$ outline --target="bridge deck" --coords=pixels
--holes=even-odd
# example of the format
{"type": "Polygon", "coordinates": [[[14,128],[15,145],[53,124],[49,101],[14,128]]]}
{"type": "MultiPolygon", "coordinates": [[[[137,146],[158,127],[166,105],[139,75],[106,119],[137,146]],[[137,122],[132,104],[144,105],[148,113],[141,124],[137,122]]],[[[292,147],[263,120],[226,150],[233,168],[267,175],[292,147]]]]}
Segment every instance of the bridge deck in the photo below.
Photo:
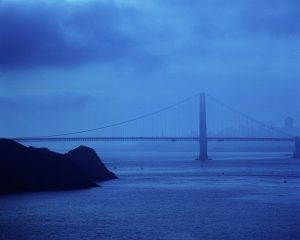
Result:
{"type": "MultiPolygon", "coordinates": [[[[199,141],[199,137],[53,137],[49,138],[12,138],[10,139],[19,142],[70,142],[93,141],[199,141]]],[[[272,137],[208,137],[207,140],[210,141],[220,141],[218,142],[227,141],[264,141],[264,142],[268,141],[295,142],[295,137],[278,138],[272,137]]]]}

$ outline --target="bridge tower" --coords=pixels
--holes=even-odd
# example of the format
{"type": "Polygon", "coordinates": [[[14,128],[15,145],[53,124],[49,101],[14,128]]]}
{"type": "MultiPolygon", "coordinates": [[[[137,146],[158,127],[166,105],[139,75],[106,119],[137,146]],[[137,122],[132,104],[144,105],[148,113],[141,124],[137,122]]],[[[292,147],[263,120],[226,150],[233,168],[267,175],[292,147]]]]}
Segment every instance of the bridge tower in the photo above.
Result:
{"type": "Polygon", "coordinates": [[[297,136],[295,139],[295,147],[294,158],[300,158],[300,136],[297,136]]]}
{"type": "Polygon", "coordinates": [[[198,159],[203,161],[208,160],[207,149],[207,135],[206,116],[206,108],[205,97],[205,93],[200,93],[200,100],[199,119],[199,144],[200,150],[199,157],[198,159]]]}

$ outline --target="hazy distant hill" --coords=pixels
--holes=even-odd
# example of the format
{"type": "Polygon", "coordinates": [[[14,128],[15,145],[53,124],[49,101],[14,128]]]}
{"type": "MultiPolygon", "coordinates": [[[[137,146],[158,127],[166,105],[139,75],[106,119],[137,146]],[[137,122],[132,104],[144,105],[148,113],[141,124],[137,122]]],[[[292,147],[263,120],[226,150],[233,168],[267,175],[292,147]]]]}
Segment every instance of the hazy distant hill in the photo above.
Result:
{"type": "Polygon", "coordinates": [[[117,178],[115,174],[109,171],[101,161],[93,149],[87,147],[81,146],[65,154],[60,154],[49,150],[45,148],[41,148],[27,147],[13,141],[5,139],[0,139],[0,193],[6,192],[44,190],[60,190],[78,188],[94,187],[99,186],[94,182],[113,179],[117,178]]]}

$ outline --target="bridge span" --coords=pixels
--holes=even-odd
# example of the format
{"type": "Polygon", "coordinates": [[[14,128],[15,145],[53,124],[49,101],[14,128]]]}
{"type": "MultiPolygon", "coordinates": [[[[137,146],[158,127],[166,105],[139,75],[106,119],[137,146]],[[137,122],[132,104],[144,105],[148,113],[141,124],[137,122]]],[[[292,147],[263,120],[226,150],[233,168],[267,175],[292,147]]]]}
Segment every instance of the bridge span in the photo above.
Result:
{"type": "MultiPolygon", "coordinates": [[[[257,137],[249,135],[239,137],[234,134],[229,134],[229,136],[219,135],[221,136],[209,136],[207,129],[206,102],[205,93],[201,93],[174,104],[158,110],[131,119],[92,129],[46,136],[32,137],[16,137],[10,139],[19,142],[84,142],[89,141],[94,142],[98,141],[109,142],[114,142],[118,141],[123,142],[136,142],[140,141],[163,142],[199,142],[199,155],[198,159],[203,160],[208,160],[207,147],[207,142],[223,142],[228,141],[235,142],[239,141],[248,142],[295,142],[295,147],[294,158],[300,158],[300,137],[293,136],[273,127],[268,126],[257,120],[215,99],[214,99],[217,103],[241,117],[246,121],[245,126],[249,126],[249,121],[256,124],[263,129],[268,129],[281,135],[277,137],[263,137],[264,135],[257,137]],[[163,134],[167,136],[155,136],[155,134],[151,132],[142,136],[140,132],[137,133],[131,132],[126,136],[122,136],[122,131],[106,134],[102,132],[102,136],[79,136],[77,135],[89,132],[102,130],[121,126],[132,123],[136,124],[137,121],[165,112],[184,103],[192,99],[196,99],[198,111],[196,115],[196,124],[198,133],[189,137],[185,136],[189,134],[183,133],[182,135],[174,133],[163,134]],[[74,137],[69,137],[75,134],[78,136],[74,137]]],[[[225,121],[223,117],[219,115],[218,119],[220,122],[225,121]]],[[[181,124],[174,129],[182,129],[181,124]]],[[[145,124],[141,128],[147,128],[145,124]]],[[[174,116],[171,121],[175,121],[174,116]]]]}

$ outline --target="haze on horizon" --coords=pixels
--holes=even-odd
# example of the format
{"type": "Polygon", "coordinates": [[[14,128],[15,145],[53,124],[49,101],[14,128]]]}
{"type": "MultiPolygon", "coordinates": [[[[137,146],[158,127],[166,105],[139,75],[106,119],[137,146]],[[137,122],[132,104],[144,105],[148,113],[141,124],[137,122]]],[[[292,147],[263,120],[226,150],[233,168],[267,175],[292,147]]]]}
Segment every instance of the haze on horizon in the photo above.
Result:
{"type": "Polygon", "coordinates": [[[296,0],[232,0],[228,1],[216,0],[170,0],[136,1],[106,0],[74,1],[20,0],[16,1],[0,0],[0,112],[1,118],[0,135],[4,137],[44,135],[91,128],[137,116],[171,104],[196,93],[204,91],[248,114],[269,124],[283,125],[283,119],[288,116],[293,117],[296,125],[300,125],[300,24],[300,2],[296,0]]]}

